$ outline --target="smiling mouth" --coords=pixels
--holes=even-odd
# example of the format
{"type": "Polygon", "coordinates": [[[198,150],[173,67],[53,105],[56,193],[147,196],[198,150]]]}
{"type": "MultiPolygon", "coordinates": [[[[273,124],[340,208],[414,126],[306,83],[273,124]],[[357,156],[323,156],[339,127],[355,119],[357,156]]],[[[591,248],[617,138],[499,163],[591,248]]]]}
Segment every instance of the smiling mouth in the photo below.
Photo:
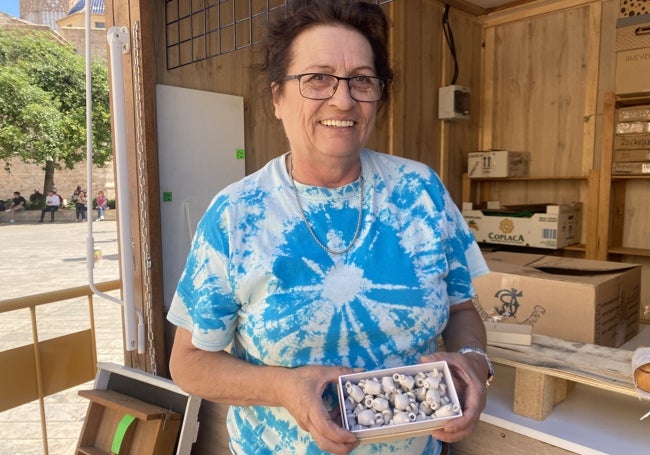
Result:
{"type": "Polygon", "coordinates": [[[325,126],[339,128],[343,128],[352,127],[356,125],[356,122],[355,122],[351,120],[325,120],[320,122],[321,124],[325,126]]]}

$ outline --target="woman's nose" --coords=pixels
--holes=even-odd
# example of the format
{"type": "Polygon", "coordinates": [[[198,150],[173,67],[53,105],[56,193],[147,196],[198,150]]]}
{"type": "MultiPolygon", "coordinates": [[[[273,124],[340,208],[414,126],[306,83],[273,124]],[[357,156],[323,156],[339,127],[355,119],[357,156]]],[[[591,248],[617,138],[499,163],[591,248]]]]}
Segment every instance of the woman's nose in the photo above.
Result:
{"type": "Polygon", "coordinates": [[[350,92],[349,81],[345,80],[339,80],[334,94],[329,100],[330,104],[334,104],[343,109],[349,109],[357,103],[357,101],[353,99],[350,92]]]}

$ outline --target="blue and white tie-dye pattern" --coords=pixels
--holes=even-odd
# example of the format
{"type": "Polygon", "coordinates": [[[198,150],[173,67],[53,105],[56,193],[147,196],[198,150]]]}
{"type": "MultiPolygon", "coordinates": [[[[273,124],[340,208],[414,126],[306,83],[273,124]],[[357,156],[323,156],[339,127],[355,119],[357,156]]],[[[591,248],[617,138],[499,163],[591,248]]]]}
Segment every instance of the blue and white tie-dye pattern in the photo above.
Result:
{"type": "MultiPolygon", "coordinates": [[[[285,157],[276,158],[259,171],[219,192],[199,224],[193,244],[168,315],[169,321],[192,332],[194,346],[211,351],[226,349],[232,342],[232,354],[255,364],[295,367],[311,364],[340,365],[370,370],[417,363],[420,356],[429,352],[448,321],[449,307],[473,297],[471,278],[489,271],[470,231],[436,174],[424,164],[364,149],[361,155],[365,183],[362,230],[350,252],[339,256],[329,255],[312,239],[299,212],[284,163],[285,157]]],[[[232,450],[239,454],[322,454],[312,438],[299,427],[283,407],[230,407],[228,421],[232,450]]],[[[334,189],[296,185],[309,222],[320,239],[334,250],[345,248],[354,236],[359,207],[359,181],[334,189]]],[[[437,454],[439,443],[427,437],[393,441],[387,444],[363,444],[353,454],[437,454]]]]}

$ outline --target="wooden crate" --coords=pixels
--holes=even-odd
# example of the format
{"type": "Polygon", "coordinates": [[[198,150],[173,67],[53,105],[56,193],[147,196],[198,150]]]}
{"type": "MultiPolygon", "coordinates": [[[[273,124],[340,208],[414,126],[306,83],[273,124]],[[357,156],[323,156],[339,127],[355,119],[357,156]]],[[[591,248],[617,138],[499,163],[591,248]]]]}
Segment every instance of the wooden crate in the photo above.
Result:
{"type": "Polygon", "coordinates": [[[174,451],[179,432],[182,416],[175,412],[169,411],[129,396],[109,390],[96,389],[92,390],[80,391],[79,395],[89,399],[90,403],[75,455],[108,455],[116,452],[122,455],[171,455],[174,451]]]}

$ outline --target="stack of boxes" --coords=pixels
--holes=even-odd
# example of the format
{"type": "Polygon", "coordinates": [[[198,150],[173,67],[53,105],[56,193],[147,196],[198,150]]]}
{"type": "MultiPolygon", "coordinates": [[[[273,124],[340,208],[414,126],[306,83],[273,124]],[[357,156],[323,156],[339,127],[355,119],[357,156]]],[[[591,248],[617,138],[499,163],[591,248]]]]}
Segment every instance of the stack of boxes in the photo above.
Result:
{"type": "MultiPolygon", "coordinates": [[[[582,205],[577,202],[567,204],[547,203],[539,203],[512,205],[505,205],[498,201],[484,201],[476,207],[470,202],[462,202],[462,214],[478,242],[514,246],[557,249],[580,242],[582,205]]],[[[468,169],[467,174],[470,179],[494,180],[511,178],[524,179],[529,176],[530,152],[501,150],[489,150],[468,153],[468,169]]]]}
{"type": "Polygon", "coordinates": [[[620,108],[617,111],[615,145],[612,168],[612,175],[645,175],[650,174],[650,105],[635,106],[620,108]]]}
{"type": "MultiPolygon", "coordinates": [[[[647,95],[650,91],[650,13],[647,7],[649,2],[620,1],[621,17],[617,20],[616,41],[616,96],[622,99],[628,98],[633,99],[647,95]]],[[[650,105],[629,106],[617,109],[616,130],[612,170],[612,175],[650,175],[650,105]]]]}
{"type": "MultiPolygon", "coordinates": [[[[637,14],[617,19],[616,42],[616,94],[620,96],[628,96],[646,93],[650,92],[650,53],[650,14],[645,9],[637,14]]],[[[633,2],[625,1],[628,5],[633,2]]]]}
{"type": "Polygon", "coordinates": [[[528,176],[529,170],[530,156],[530,152],[519,152],[503,150],[490,150],[486,151],[470,152],[468,155],[468,176],[471,178],[496,178],[519,177],[524,177],[528,176]]]}

